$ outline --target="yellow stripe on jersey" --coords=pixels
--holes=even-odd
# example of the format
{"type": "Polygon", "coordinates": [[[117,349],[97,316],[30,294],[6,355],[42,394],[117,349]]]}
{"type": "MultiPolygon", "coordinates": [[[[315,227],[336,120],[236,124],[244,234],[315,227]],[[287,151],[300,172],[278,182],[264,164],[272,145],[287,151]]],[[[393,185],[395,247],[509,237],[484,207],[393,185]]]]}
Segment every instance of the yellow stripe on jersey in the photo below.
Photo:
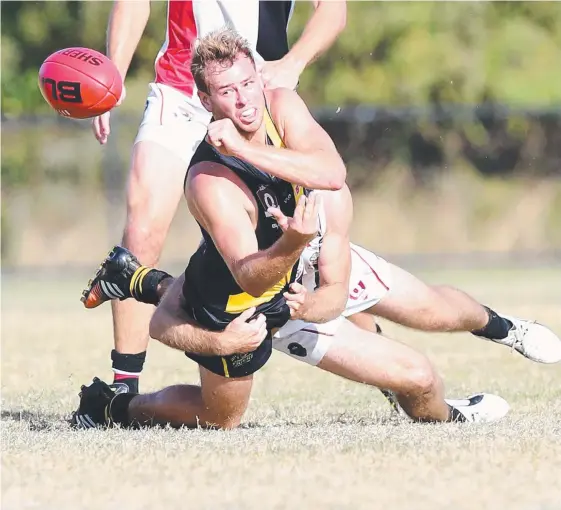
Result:
{"type": "Polygon", "coordinates": [[[234,314],[240,313],[252,307],[257,307],[257,306],[270,301],[278,294],[282,291],[282,290],[290,281],[292,270],[290,270],[281,281],[280,281],[272,287],[264,292],[261,296],[255,297],[245,292],[233,295],[230,295],[226,305],[225,312],[234,314]]]}
{"type": "MultiPolygon", "coordinates": [[[[280,135],[276,126],[273,121],[269,112],[267,108],[265,108],[264,117],[266,128],[266,132],[275,147],[282,148],[286,147],[280,135]]],[[[297,204],[299,199],[302,195],[304,191],[303,187],[299,185],[292,184],[293,189],[294,193],[295,204],[297,204]]]]}

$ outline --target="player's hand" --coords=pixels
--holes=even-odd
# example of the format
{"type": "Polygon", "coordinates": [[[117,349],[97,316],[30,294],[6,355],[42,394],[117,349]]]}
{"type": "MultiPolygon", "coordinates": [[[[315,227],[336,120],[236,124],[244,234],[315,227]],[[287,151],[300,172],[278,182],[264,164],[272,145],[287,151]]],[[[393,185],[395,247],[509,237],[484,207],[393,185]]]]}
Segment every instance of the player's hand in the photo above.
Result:
{"type": "Polygon", "coordinates": [[[289,288],[289,292],[285,292],[283,295],[290,310],[291,319],[295,320],[298,319],[305,319],[305,303],[307,298],[308,292],[306,287],[294,281],[289,288]]]}
{"type": "Polygon", "coordinates": [[[221,355],[228,355],[251,352],[257,349],[267,336],[266,319],[264,315],[260,313],[256,318],[251,319],[256,309],[253,307],[243,312],[231,322],[219,336],[221,355]]]}
{"type": "MultiPolygon", "coordinates": [[[[99,143],[103,145],[107,143],[108,138],[110,134],[110,111],[103,114],[92,119],[92,127],[95,137],[99,143]]],[[[122,93],[120,98],[114,107],[118,107],[126,97],[126,90],[123,85],[122,93]]]]}
{"type": "Polygon", "coordinates": [[[207,140],[210,144],[217,148],[224,156],[238,156],[247,142],[240,134],[231,119],[225,118],[210,123],[208,127],[207,140]]]}
{"type": "Polygon", "coordinates": [[[279,226],[283,231],[285,236],[295,245],[304,247],[309,242],[316,237],[318,230],[318,219],[319,209],[321,205],[321,196],[316,192],[311,192],[307,198],[304,194],[301,196],[296,207],[292,218],[285,216],[279,208],[271,207],[267,210],[276,220],[279,226]]]}
{"type": "Polygon", "coordinates": [[[265,88],[268,89],[272,89],[280,87],[288,88],[294,90],[297,86],[300,75],[303,71],[303,67],[290,60],[282,59],[274,61],[266,62],[262,65],[260,71],[261,79],[265,88]]]}

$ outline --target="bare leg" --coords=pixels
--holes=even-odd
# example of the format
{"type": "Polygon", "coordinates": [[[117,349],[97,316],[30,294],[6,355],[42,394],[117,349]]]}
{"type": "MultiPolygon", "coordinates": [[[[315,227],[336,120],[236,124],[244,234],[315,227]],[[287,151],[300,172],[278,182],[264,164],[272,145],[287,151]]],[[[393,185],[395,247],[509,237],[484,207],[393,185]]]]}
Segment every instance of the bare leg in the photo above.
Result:
{"type": "Polygon", "coordinates": [[[382,317],[396,323],[419,330],[447,332],[458,331],[474,331],[485,327],[489,320],[489,316],[485,308],[479,303],[461,290],[447,286],[430,286],[424,283],[414,276],[397,266],[390,264],[393,282],[390,290],[385,298],[365,312],[382,317]]]}
{"type": "Polygon", "coordinates": [[[168,387],[155,393],[135,396],[131,401],[128,408],[129,419],[137,421],[142,424],[169,424],[175,427],[214,427],[226,429],[234,428],[239,425],[248,405],[253,381],[253,376],[231,379],[220,376],[200,367],[201,386],[189,385],[177,385],[168,387]]]}
{"type": "Polygon", "coordinates": [[[364,331],[348,321],[344,321],[328,351],[317,367],[347,379],[381,388],[386,388],[395,392],[402,407],[409,416],[420,421],[448,421],[450,417],[450,409],[444,400],[444,384],[427,358],[413,349],[398,342],[373,333],[364,331]]]}
{"type": "Polygon", "coordinates": [[[365,312],[360,312],[347,317],[349,321],[356,325],[358,327],[366,331],[374,333],[380,333],[381,331],[372,313],[371,314],[369,310],[365,312]]]}
{"type": "MultiPolygon", "coordinates": [[[[127,218],[123,241],[123,245],[134,253],[143,265],[157,266],[163,245],[183,192],[183,181],[187,165],[183,160],[158,144],[142,140],[134,146],[127,190],[127,218]]],[[[146,350],[148,342],[148,329],[150,317],[154,310],[153,306],[130,300],[112,302],[115,345],[116,350],[121,353],[138,353],[146,350]]]]}

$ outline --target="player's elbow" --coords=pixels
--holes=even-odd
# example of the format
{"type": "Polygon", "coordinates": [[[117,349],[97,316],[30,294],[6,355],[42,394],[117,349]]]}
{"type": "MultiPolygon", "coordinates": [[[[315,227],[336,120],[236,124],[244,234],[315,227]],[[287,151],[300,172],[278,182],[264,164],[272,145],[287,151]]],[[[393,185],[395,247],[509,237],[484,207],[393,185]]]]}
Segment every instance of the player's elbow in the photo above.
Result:
{"type": "Polygon", "coordinates": [[[266,287],[258,282],[246,281],[238,282],[238,283],[244,292],[255,298],[260,297],[267,289],[266,287]]]}
{"type": "Polygon", "coordinates": [[[341,161],[341,164],[335,167],[330,178],[329,177],[328,190],[331,191],[339,191],[344,187],[346,179],[346,170],[344,165],[341,161]]]}

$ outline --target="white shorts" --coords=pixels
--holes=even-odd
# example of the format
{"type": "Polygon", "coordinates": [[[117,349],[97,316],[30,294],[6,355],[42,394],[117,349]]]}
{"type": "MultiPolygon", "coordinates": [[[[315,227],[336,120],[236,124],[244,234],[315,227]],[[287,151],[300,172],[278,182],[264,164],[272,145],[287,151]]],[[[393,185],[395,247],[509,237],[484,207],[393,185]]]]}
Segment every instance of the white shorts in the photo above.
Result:
{"type": "Polygon", "coordinates": [[[344,318],[372,307],[386,295],[390,287],[391,280],[390,267],[384,259],[356,245],[351,244],[352,265],[348,299],[346,308],[340,317],[327,323],[318,324],[305,322],[300,320],[289,321],[273,335],[273,348],[294,358],[314,366],[318,364],[328,351],[344,318]]]}
{"type": "Polygon", "coordinates": [[[294,358],[314,366],[318,364],[328,351],[332,343],[338,329],[344,319],[342,316],[334,320],[320,324],[310,323],[299,320],[289,321],[273,335],[272,344],[274,349],[289,355],[294,358]]]}
{"type": "Polygon", "coordinates": [[[188,165],[196,149],[207,133],[207,128],[212,115],[201,106],[199,101],[167,85],[156,83],[151,83],[143,117],[134,143],[145,141],[155,142],[169,150],[184,161],[188,165]]]}
{"type": "Polygon", "coordinates": [[[346,307],[342,315],[346,317],[365,310],[377,304],[388,292],[391,286],[391,272],[389,264],[386,260],[359,246],[351,243],[351,254],[352,262],[349,289],[349,296],[346,307]]]}

